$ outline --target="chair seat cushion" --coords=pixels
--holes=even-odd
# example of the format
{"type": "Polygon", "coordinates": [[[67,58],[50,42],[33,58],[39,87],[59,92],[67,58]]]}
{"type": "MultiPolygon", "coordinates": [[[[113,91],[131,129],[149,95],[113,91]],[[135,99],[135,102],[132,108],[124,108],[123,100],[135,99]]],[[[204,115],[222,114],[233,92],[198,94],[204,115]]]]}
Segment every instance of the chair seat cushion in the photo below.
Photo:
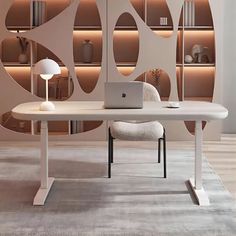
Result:
{"type": "Polygon", "coordinates": [[[151,121],[139,123],[131,122],[118,121],[114,121],[111,126],[111,134],[113,138],[122,140],[137,141],[159,141],[157,140],[163,136],[163,134],[164,130],[162,125],[157,121],[151,121]]]}

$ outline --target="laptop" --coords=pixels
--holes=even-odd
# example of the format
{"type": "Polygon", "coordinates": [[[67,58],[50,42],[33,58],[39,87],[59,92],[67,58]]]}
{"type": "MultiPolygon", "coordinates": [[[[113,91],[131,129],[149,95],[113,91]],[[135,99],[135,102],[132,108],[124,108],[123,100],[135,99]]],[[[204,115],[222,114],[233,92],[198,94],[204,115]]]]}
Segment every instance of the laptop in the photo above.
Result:
{"type": "Polygon", "coordinates": [[[141,82],[106,82],[105,85],[104,108],[133,108],[137,109],[139,108],[143,108],[143,83],[141,82]]]}

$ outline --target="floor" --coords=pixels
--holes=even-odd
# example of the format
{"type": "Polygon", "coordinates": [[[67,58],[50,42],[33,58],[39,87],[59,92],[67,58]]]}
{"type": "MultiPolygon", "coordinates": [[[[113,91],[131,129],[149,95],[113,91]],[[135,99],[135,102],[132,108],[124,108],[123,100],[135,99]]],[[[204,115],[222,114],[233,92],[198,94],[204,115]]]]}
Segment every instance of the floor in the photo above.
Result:
{"type": "MultiPolygon", "coordinates": [[[[204,154],[214,169],[221,178],[223,182],[225,187],[229,190],[235,199],[236,199],[236,135],[223,135],[221,141],[205,141],[203,149],[204,150],[204,154]]],[[[167,148],[171,150],[175,149],[186,150],[194,150],[194,142],[168,142],[167,148]]],[[[0,142],[0,146],[8,146],[15,145],[12,143],[4,142],[0,142]]],[[[127,145],[131,146],[136,145],[131,142],[128,142],[127,145]]],[[[147,146],[147,143],[144,142],[144,146],[147,146]]],[[[24,142],[20,144],[24,147],[24,142]]],[[[141,147],[143,142],[138,145],[141,147]]],[[[121,146],[125,144],[121,142],[121,146]]],[[[154,144],[149,144],[152,145],[154,144]]]]}
{"type": "MultiPolygon", "coordinates": [[[[194,167],[194,154],[193,143],[187,142],[168,142],[168,179],[163,179],[163,163],[157,164],[157,158],[156,143],[146,142],[124,142],[116,141],[114,148],[115,161],[112,167],[112,179],[107,179],[107,142],[50,142],[49,155],[49,175],[56,178],[45,205],[41,207],[32,207],[32,201],[39,186],[39,144],[34,142],[10,142],[6,143],[0,142],[0,235],[19,236],[65,236],[99,236],[103,235],[116,236],[126,235],[133,236],[187,236],[191,235],[206,236],[236,236],[236,206],[234,200],[224,186],[221,180],[206,160],[203,158],[204,187],[208,194],[211,205],[199,207],[189,190],[189,186],[186,180],[192,176],[194,167]]],[[[220,143],[206,143],[205,147],[206,153],[218,153],[225,148],[227,152],[231,150],[227,146],[227,140],[220,143]]],[[[213,155],[214,163],[222,162],[222,156],[213,155]]]]}
{"type": "Polygon", "coordinates": [[[210,163],[213,167],[214,169],[221,178],[225,186],[231,193],[234,197],[236,200],[236,136],[223,136],[221,142],[205,142],[204,149],[205,154],[207,157],[210,163]]]}
{"type": "MultiPolygon", "coordinates": [[[[236,135],[223,135],[221,141],[205,141],[203,151],[204,149],[204,154],[214,169],[221,178],[223,182],[225,187],[229,190],[235,199],[236,199],[236,135]]],[[[191,142],[168,142],[168,149],[174,149],[178,147],[182,149],[186,150],[194,148],[194,144],[191,142]]]]}

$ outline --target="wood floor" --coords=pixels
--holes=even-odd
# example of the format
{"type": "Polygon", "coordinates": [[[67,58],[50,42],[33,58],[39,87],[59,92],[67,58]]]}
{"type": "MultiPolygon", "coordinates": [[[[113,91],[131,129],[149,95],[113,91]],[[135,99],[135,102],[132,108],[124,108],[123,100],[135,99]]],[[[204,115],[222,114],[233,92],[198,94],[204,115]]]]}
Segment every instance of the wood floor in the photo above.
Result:
{"type": "MultiPolygon", "coordinates": [[[[229,190],[235,199],[236,199],[236,135],[229,136],[231,135],[223,135],[220,141],[205,141],[203,149],[204,150],[204,154],[216,172],[221,178],[223,182],[225,187],[229,190]]],[[[194,142],[169,142],[167,147],[173,149],[177,148],[185,150],[194,149],[194,142]]]]}
{"type": "Polygon", "coordinates": [[[209,141],[204,143],[204,151],[205,155],[214,169],[218,174],[221,178],[223,182],[225,187],[231,192],[235,199],[236,199],[236,136],[223,136],[221,142],[209,142],[209,141]]]}

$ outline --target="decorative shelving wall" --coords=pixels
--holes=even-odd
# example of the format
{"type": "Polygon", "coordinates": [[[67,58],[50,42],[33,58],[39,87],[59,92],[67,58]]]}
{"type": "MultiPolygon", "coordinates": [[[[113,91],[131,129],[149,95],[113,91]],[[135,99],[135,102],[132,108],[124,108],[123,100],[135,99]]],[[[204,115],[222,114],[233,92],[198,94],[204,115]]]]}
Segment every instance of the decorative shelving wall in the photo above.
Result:
{"type": "MultiPolygon", "coordinates": [[[[220,98],[221,76],[220,66],[221,42],[221,22],[219,5],[223,4],[223,0],[194,0],[195,12],[195,23],[192,27],[186,25],[186,13],[184,0],[177,1],[165,0],[121,0],[117,1],[101,0],[45,0],[43,19],[40,24],[35,24],[35,10],[34,1],[24,0],[1,1],[0,18],[1,61],[0,74],[2,78],[0,87],[2,104],[0,108],[1,124],[1,139],[38,139],[31,134],[39,134],[39,126],[37,122],[18,121],[11,118],[10,110],[16,105],[23,102],[41,100],[44,96],[44,82],[33,75],[31,69],[38,60],[47,57],[54,59],[61,65],[62,75],[51,80],[49,94],[51,100],[103,100],[103,82],[108,81],[145,81],[154,85],[160,93],[162,100],[178,100],[182,101],[195,100],[215,102],[221,102],[220,98]],[[185,55],[192,55],[192,47],[197,44],[209,48],[210,61],[204,62],[185,63],[185,55]],[[24,37],[31,43],[27,49],[28,62],[24,64],[18,63],[18,56],[20,52],[19,43],[16,36],[24,37]],[[93,59],[90,63],[83,63],[82,46],[85,39],[90,39],[94,46],[93,59]]],[[[52,138],[79,140],[105,139],[107,123],[100,121],[66,121],[62,122],[50,122],[49,127],[51,134],[58,134],[52,138]]],[[[169,139],[192,139],[194,131],[194,122],[164,122],[166,127],[169,139]]],[[[218,121],[207,125],[203,124],[206,137],[217,139],[220,134],[220,126],[218,121]]]]}

